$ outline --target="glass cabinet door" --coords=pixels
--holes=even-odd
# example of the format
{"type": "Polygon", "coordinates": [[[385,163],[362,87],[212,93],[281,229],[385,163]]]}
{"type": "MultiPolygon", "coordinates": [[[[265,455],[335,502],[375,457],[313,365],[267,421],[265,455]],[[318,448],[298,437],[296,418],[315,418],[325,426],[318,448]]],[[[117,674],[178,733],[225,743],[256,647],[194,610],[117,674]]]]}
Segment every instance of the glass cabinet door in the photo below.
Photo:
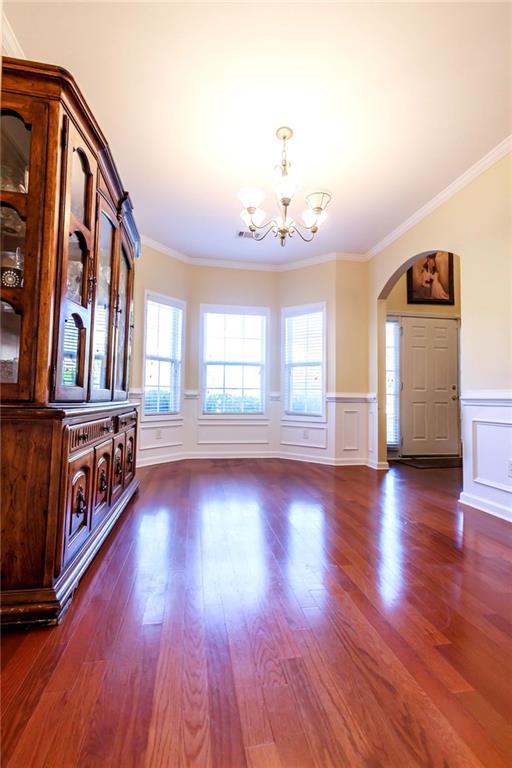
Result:
{"type": "Polygon", "coordinates": [[[113,329],[113,281],[116,250],[118,246],[118,229],[117,218],[108,203],[100,195],[96,263],[96,271],[91,364],[91,400],[110,400],[112,396],[112,372],[113,356],[112,351],[113,329]]]}
{"type": "Polygon", "coordinates": [[[116,320],[115,355],[115,372],[114,399],[119,400],[128,399],[131,339],[131,335],[133,324],[133,308],[132,304],[133,282],[133,260],[128,242],[123,233],[122,239],[117,286],[116,320]]]}
{"type": "Polygon", "coordinates": [[[91,319],[94,290],[96,280],[94,266],[94,238],[96,222],[96,188],[97,166],[95,159],[82,136],[68,117],[64,116],[63,130],[66,142],[63,158],[63,185],[65,197],[65,209],[61,239],[60,311],[58,315],[58,338],[54,368],[54,384],[53,399],[57,401],[83,401],[87,398],[91,319]]]}
{"type": "Polygon", "coordinates": [[[38,229],[42,215],[47,109],[45,104],[9,94],[3,94],[0,122],[0,283],[0,379],[3,400],[28,399],[32,397],[37,314],[36,286],[38,270],[38,229]]]}

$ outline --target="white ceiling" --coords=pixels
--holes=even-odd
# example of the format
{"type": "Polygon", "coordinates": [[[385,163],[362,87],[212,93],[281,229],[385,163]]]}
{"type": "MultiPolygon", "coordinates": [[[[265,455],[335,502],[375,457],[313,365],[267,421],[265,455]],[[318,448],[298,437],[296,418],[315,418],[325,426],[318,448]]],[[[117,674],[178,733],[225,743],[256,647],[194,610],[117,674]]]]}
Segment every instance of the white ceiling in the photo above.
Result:
{"type": "Polygon", "coordinates": [[[5,3],[3,7],[27,58],[65,66],[74,74],[108,139],[125,185],[132,195],[138,227],[144,235],[188,256],[277,264],[336,251],[364,253],[511,133],[511,4],[385,4],[160,3],[5,3]],[[275,212],[269,183],[280,151],[274,130],[284,123],[296,131],[288,152],[303,186],[291,214],[301,215],[304,193],[323,186],[333,193],[329,219],[313,243],[289,242],[284,249],[270,236],[263,244],[234,238],[242,225],[236,193],[241,186],[257,185],[267,190],[266,212],[275,212]]]}

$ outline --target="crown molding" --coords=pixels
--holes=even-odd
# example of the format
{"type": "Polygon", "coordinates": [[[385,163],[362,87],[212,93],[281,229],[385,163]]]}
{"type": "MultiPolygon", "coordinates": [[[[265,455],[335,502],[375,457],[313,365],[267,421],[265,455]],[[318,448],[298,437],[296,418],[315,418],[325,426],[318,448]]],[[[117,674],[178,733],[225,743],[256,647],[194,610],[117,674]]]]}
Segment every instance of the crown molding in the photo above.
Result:
{"type": "Polygon", "coordinates": [[[334,261],[344,261],[363,262],[368,261],[370,257],[366,254],[354,253],[338,253],[334,252],[314,257],[294,261],[282,264],[278,264],[255,262],[248,262],[237,260],[223,260],[200,257],[191,257],[175,250],[145,235],[141,235],[142,244],[158,252],[166,255],[190,266],[210,267],[228,269],[237,269],[257,271],[284,272],[334,261]]]}
{"type": "Polygon", "coordinates": [[[381,240],[368,250],[366,256],[370,259],[379,254],[388,246],[429,215],[507,154],[512,151],[512,133],[460,176],[381,240]]]}
{"type": "Polygon", "coordinates": [[[2,13],[1,29],[2,45],[2,55],[4,55],[20,59],[25,59],[27,58],[20,44],[8,19],[4,11],[2,13]]]}

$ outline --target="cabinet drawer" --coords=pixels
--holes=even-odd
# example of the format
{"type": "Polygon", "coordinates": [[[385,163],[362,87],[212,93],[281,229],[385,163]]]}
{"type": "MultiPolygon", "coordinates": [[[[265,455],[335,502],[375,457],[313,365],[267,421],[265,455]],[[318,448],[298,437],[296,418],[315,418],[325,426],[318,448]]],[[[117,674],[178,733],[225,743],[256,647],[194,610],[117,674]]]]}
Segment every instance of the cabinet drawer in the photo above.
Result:
{"type": "Polygon", "coordinates": [[[126,435],[123,433],[114,438],[113,443],[113,457],[112,480],[112,485],[111,502],[114,503],[117,498],[121,493],[123,489],[125,460],[125,441],[126,435]]]}
{"type": "Polygon", "coordinates": [[[90,528],[93,488],[93,477],[94,451],[91,450],[68,463],[68,476],[65,518],[66,524],[64,542],[64,563],[67,564],[84,544],[88,537],[90,528]]]}
{"type": "Polygon", "coordinates": [[[132,411],[132,412],[120,415],[118,418],[118,431],[131,428],[135,426],[137,422],[137,410],[132,411]]]}
{"type": "Polygon", "coordinates": [[[103,520],[107,513],[109,508],[112,488],[112,472],[113,440],[109,439],[94,448],[94,481],[93,502],[91,528],[93,529],[103,520]]]}
{"type": "Polygon", "coordinates": [[[114,422],[112,417],[91,421],[76,425],[69,426],[69,437],[70,441],[69,448],[70,452],[74,451],[114,432],[114,422]]]}
{"type": "Polygon", "coordinates": [[[136,432],[134,427],[126,431],[124,476],[124,484],[126,487],[133,478],[135,474],[136,439],[136,432]]]}

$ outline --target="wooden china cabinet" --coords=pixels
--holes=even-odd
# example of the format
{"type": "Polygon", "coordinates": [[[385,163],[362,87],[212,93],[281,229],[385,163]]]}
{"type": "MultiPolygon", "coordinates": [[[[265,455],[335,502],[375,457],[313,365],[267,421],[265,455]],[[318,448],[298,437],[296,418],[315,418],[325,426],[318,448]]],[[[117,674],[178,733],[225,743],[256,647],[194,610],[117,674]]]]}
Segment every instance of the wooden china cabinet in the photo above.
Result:
{"type": "Polygon", "coordinates": [[[129,196],[125,192],[105,138],[71,75],[58,67],[4,57],[2,70],[0,216],[1,231],[0,300],[1,345],[0,366],[2,437],[2,591],[1,614],[3,623],[56,623],[62,615],[80,579],[138,486],[135,471],[138,415],[134,404],[128,401],[134,260],[139,255],[140,243],[129,196]]]}

